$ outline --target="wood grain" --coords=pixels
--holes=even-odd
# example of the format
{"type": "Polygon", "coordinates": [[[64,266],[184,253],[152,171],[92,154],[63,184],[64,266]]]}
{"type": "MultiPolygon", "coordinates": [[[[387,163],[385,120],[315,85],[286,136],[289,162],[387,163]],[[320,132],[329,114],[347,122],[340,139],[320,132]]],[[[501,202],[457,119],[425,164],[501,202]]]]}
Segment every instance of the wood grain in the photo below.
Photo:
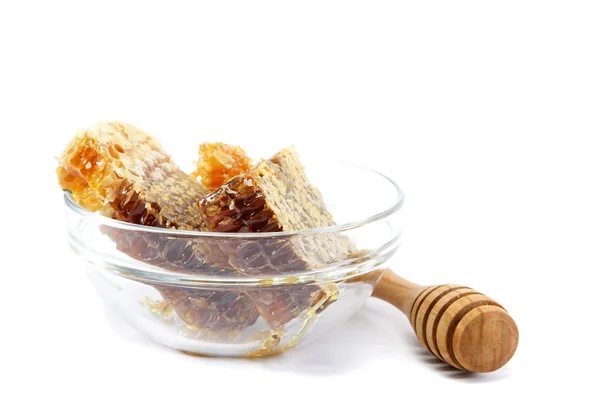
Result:
{"type": "Polygon", "coordinates": [[[505,365],[515,353],[518,343],[518,330],[514,321],[502,306],[487,296],[465,286],[453,285],[441,285],[425,287],[410,282],[387,270],[375,288],[373,295],[390,303],[402,311],[408,318],[419,340],[430,352],[443,361],[461,370],[476,372],[490,372],[498,369],[505,365]]]}

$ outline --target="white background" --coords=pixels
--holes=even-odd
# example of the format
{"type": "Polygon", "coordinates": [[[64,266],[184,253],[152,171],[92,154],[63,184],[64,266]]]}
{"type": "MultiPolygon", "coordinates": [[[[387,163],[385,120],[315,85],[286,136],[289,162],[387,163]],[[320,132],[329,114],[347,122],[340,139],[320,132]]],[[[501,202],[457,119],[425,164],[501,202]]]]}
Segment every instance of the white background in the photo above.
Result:
{"type": "MultiPolygon", "coordinates": [[[[0,100],[2,248],[0,335],[0,398],[141,398],[345,398],[349,396],[473,398],[586,392],[597,381],[598,333],[595,271],[600,265],[600,143],[600,10],[597,1],[431,1],[175,2],[2,2],[0,6],[0,100]],[[352,160],[386,172],[405,189],[404,239],[393,269],[407,278],[423,284],[454,283],[469,285],[499,300],[510,312],[520,327],[521,341],[516,355],[504,369],[488,375],[466,375],[446,368],[425,356],[402,313],[373,298],[351,320],[312,346],[263,360],[196,358],[148,342],[105,312],[74,256],[69,252],[64,232],[62,196],[54,176],[55,158],[77,131],[105,118],[131,122],[158,137],[185,169],[190,169],[198,143],[217,140],[244,145],[256,156],[265,156],[293,142],[301,152],[352,160]]],[[[357,187],[368,197],[368,183],[357,181],[357,187]]]]}

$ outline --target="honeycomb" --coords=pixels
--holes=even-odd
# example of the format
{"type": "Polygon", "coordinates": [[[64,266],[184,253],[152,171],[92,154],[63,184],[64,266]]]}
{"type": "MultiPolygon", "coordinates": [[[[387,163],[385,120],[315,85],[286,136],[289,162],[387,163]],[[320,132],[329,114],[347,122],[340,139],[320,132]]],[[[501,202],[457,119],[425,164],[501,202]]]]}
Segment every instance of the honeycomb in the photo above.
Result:
{"type": "MultiPolygon", "coordinates": [[[[60,157],[57,175],[62,188],[71,192],[74,199],[83,207],[120,221],[156,227],[206,231],[206,227],[199,214],[197,203],[207,191],[202,185],[179,169],[156,140],[143,131],[131,125],[118,122],[102,122],[78,134],[60,157]]],[[[183,289],[173,290],[163,287],[156,287],[166,301],[172,305],[176,313],[188,324],[197,328],[231,335],[254,323],[258,315],[256,308],[245,293],[237,292],[231,299],[232,291],[214,292],[197,289],[183,289]]],[[[221,275],[235,273],[229,268],[222,268],[207,262],[195,241],[163,233],[140,232],[105,226],[101,229],[116,243],[117,249],[134,258],[168,270],[221,275]]]]}
{"type": "MultiPolygon", "coordinates": [[[[293,149],[284,149],[273,157],[260,163],[244,174],[234,178],[217,190],[201,199],[199,203],[202,217],[208,229],[215,232],[291,232],[334,225],[333,219],[327,210],[320,191],[310,184],[297,154],[293,149]]],[[[207,258],[219,265],[230,264],[239,274],[255,276],[278,274],[296,274],[307,270],[318,269],[333,261],[339,261],[355,250],[353,243],[341,234],[322,233],[315,236],[301,235],[279,238],[275,237],[235,241],[219,245],[223,254],[206,254],[207,258]]],[[[298,285],[280,289],[248,292],[249,297],[254,301],[266,323],[273,329],[279,329],[325,295],[335,300],[336,290],[329,285],[325,288],[318,285],[298,285]]]]}
{"type": "Polygon", "coordinates": [[[248,171],[252,164],[252,160],[248,157],[243,149],[238,146],[233,146],[222,143],[204,143],[199,146],[198,154],[199,156],[195,170],[190,176],[200,181],[204,187],[210,190],[217,189],[232,178],[248,171]]]}
{"type": "MultiPolygon", "coordinates": [[[[118,122],[103,122],[78,134],[59,159],[57,174],[61,185],[83,207],[117,220],[154,227],[202,231],[227,232],[288,232],[330,226],[334,224],[318,190],[309,183],[297,154],[293,149],[287,149],[249,169],[250,160],[240,148],[221,144],[206,144],[200,147],[201,157],[196,171],[191,177],[182,172],[156,140],[134,126],[118,122]],[[224,182],[221,186],[210,194],[207,189],[224,182]]],[[[116,243],[117,249],[134,258],[167,270],[216,275],[265,276],[275,274],[293,274],[320,268],[333,261],[339,261],[355,250],[353,243],[341,234],[297,235],[284,238],[230,239],[212,241],[198,238],[190,239],[162,232],[141,232],[104,226],[103,231],[116,243]]],[[[166,302],[192,330],[212,333],[225,338],[234,338],[246,327],[253,325],[260,315],[271,329],[279,331],[287,323],[311,307],[318,307],[320,311],[336,299],[337,291],[335,285],[299,285],[247,291],[174,288],[162,285],[156,286],[166,302]]]]}

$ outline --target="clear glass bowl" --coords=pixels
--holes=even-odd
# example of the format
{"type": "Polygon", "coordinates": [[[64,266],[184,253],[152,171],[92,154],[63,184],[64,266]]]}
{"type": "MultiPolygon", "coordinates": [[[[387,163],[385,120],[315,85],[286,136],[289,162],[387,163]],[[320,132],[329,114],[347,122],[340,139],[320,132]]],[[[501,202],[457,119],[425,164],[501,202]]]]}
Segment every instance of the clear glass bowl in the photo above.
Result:
{"type": "Polygon", "coordinates": [[[186,352],[223,356],[263,356],[296,347],[310,334],[311,339],[330,330],[353,314],[370,295],[400,242],[399,214],[404,194],[392,180],[372,170],[344,163],[317,161],[306,163],[306,171],[312,183],[320,189],[330,211],[338,225],[325,228],[293,232],[237,234],[211,233],[156,228],[120,222],[93,213],[76,204],[69,193],[65,192],[67,230],[70,245],[84,262],[89,278],[109,309],[152,340],[186,352]],[[322,253],[310,263],[290,262],[290,250],[307,244],[326,247],[340,240],[354,250],[342,257],[322,253]],[[216,262],[208,263],[197,254],[213,254],[212,260],[222,260],[244,266],[235,271],[216,262]],[[119,250],[127,242],[127,254],[119,250]]]}

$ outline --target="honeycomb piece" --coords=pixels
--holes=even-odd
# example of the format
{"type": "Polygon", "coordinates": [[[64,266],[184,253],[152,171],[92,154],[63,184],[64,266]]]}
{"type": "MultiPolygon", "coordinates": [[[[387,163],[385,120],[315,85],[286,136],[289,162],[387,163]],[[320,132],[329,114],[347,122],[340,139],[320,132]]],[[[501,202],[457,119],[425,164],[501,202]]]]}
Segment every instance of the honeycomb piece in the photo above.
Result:
{"type": "MultiPolygon", "coordinates": [[[[206,193],[206,189],[179,169],[154,138],[131,125],[117,122],[102,122],[77,135],[59,159],[57,174],[62,188],[71,191],[73,198],[83,207],[120,221],[155,227],[194,230],[207,230],[198,212],[196,203],[206,193]]],[[[196,250],[193,242],[162,234],[144,233],[105,227],[105,233],[109,233],[121,251],[135,258],[167,269],[200,271],[210,267],[196,250]]]]}
{"type": "MultiPolygon", "coordinates": [[[[207,230],[197,207],[198,200],[208,192],[202,185],[179,169],[157,141],[141,130],[131,125],[118,122],[102,122],[78,134],[60,157],[57,172],[59,182],[63,189],[71,191],[73,198],[83,207],[120,221],[156,227],[192,230],[207,230]]],[[[104,226],[103,231],[115,242],[118,249],[131,257],[168,270],[206,273],[211,274],[233,274],[231,267],[223,268],[207,263],[196,241],[163,233],[138,232],[130,230],[104,226]]],[[[258,316],[253,304],[244,293],[237,293],[238,298],[230,299],[231,292],[212,292],[194,289],[168,290],[164,288],[157,288],[186,323],[202,328],[236,332],[254,323],[258,316]],[[194,312],[190,313],[188,303],[193,305],[194,312]],[[229,300],[223,303],[224,296],[229,300]]]]}
{"type": "Polygon", "coordinates": [[[81,205],[91,211],[99,211],[105,215],[119,220],[151,226],[197,230],[205,228],[198,214],[196,203],[208,191],[180,170],[155,139],[132,125],[116,122],[102,122],[77,135],[59,159],[59,165],[56,171],[62,188],[71,191],[74,199],[81,205]]]}
{"type": "Polygon", "coordinates": [[[190,175],[201,182],[205,188],[212,190],[217,189],[232,178],[248,171],[252,165],[252,161],[246,154],[242,148],[222,143],[204,143],[199,146],[198,155],[199,153],[196,170],[190,175]]]}
{"type": "MultiPolygon", "coordinates": [[[[208,229],[217,232],[289,232],[331,226],[334,222],[326,207],[319,191],[309,183],[297,153],[292,149],[284,149],[273,157],[258,164],[247,173],[234,178],[220,188],[199,200],[201,214],[208,229]]],[[[206,256],[219,265],[229,264],[241,274],[255,276],[278,274],[293,274],[308,270],[317,269],[328,264],[345,258],[355,250],[354,244],[344,235],[333,233],[322,233],[313,235],[300,235],[281,238],[259,238],[255,240],[231,241],[221,244],[221,254],[211,254],[206,256]]],[[[329,287],[314,285],[300,285],[287,288],[253,291],[247,293],[257,306],[262,316],[270,327],[277,330],[325,295],[333,300],[337,292],[329,287]]]]}
{"type": "Polygon", "coordinates": [[[242,329],[250,322],[254,323],[259,316],[257,308],[244,293],[237,291],[214,291],[198,289],[193,290],[170,287],[157,287],[166,302],[176,310],[179,317],[187,324],[186,328],[202,332],[206,336],[235,340],[239,335],[242,329]]]}
{"type": "Polygon", "coordinates": [[[330,226],[335,224],[327,209],[320,192],[308,180],[296,151],[289,148],[281,151],[270,159],[262,161],[245,174],[236,177],[212,193],[202,198],[200,205],[202,216],[209,230],[220,232],[252,232],[295,231],[330,226]]]}

